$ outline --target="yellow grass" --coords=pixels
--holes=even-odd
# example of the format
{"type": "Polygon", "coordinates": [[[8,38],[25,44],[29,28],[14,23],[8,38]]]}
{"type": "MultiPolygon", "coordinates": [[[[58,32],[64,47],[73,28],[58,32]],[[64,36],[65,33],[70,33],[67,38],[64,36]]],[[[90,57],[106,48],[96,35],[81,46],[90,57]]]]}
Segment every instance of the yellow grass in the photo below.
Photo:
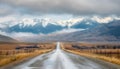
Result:
{"type": "Polygon", "coordinates": [[[13,55],[9,55],[5,57],[5,56],[0,58],[0,66],[4,66],[5,65],[15,61],[19,61],[23,59],[33,57],[41,54],[44,53],[51,51],[51,49],[47,49],[49,50],[38,50],[32,53],[21,53],[13,55]]]}
{"type": "Polygon", "coordinates": [[[31,58],[41,54],[44,53],[51,51],[55,48],[56,44],[54,43],[18,43],[20,42],[16,43],[8,43],[4,42],[6,43],[0,42],[0,67],[8,64],[12,62],[18,63],[16,62],[23,61],[25,59],[31,58]],[[32,45],[36,45],[40,48],[36,49],[32,49],[24,50],[25,49],[16,50],[16,47],[22,47],[31,46],[32,45]]]}
{"type": "Polygon", "coordinates": [[[81,53],[80,51],[68,50],[64,49],[65,51],[76,54],[87,57],[89,57],[101,59],[112,63],[119,64],[120,66],[120,59],[113,57],[109,57],[101,55],[94,54],[88,53],[81,53]]]}
{"type": "MultiPolygon", "coordinates": [[[[112,56],[108,56],[104,55],[94,54],[95,51],[92,50],[88,51],[90,50],[82,51],[78,50],[71,47],[71,45],[63,45],[62,43],[61,47],[63,50],[68,52],[76,54],[87,57],[96,58],[106,61],[113,63],[118,64],[120,65],[120,58],[110,54],[112,56]]],[[[105,52],[108,51],[116,52],[116,50],[105,50],[105,52]]],[[[118,49],[117,52],[120,52],[118,49]]],[[[104,50],[101,51],[104,52],[104,50]]],[[[98,49],[97,51],[99,51],[98,49]]]]}

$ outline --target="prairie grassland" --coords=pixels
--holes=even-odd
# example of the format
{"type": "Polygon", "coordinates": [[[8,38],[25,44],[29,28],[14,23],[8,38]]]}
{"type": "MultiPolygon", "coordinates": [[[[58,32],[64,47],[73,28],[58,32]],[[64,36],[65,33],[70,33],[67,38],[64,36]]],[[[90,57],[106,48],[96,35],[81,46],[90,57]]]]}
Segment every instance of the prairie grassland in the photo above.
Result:
{"type": "MultiPolygon", "coordinates": [[[[75,47],[70,44],[63,44],[62,47],[62,49],[68,52],[69,52],[83,56],[88,57],[96,58],[107,61],[112,63],[119,64],[120,66],[120,49],[115,48],[117,49],[110,49],[112,48],[108,49],[104,48],[106,49],[102,48],[104,49],[98,49],[100,48],[96,49],[87,48],[85,49],[86,48],[75,47]]],[[[96,44],[95,46],[97,46],[96,44]]],[[[84,43],[84,45],[85,45],[85,44],[84,43]]],[[[102,46],[103,46],[103,45],[102,44],[102,46]]],[[[118,46],[119,46],[119,45],[118,44],[118,46]]]]}
{"type": "Polygon", "coordinates": [[[34,52],[30,53],[21,53],[12,55],[8,55],[0,56],[0,66],[3,66],[10,63],[15,61],[19,61],[23,59],[32,57],[45,53],[49,52],[53,49],[50,49],[46,50],[38,50],[34,52]]]}
{"type": "Polygon", "coordinates": [[[13,62],[17,62],[25,59],[34,57],[38,55],[52,51],[54,48],[55,50],[55,44],[53,43],[45,43],[37,44],[38,48],[29,48],[30,47],[28,46],[34,45],[36,44],[32,44],[26,43],[28,44],[23,43],[25,44],[21,43],[23,44],[19,43],[20,44],[16,43],[18,44],[14,43],[16,44],[0,44],[0,49],[1,47],[0,52],[0,67],[3,66],[7,65],[8,64],[13,62]],[[20,49],[16,49],[16,47],[18,47],[19,45],[20,49]],[[26,46],[29,47],[26,49],[25,45],[26,46]]]}
{"type": "Polygon", "coordinates": [[[39,47],[41,48],[39,49],[47,49],[55,46],[55,43],[1,43],[0,41],[0,50],[13,50],[18,46],[22,47],[26,46],[37,45],[39,47]]]}

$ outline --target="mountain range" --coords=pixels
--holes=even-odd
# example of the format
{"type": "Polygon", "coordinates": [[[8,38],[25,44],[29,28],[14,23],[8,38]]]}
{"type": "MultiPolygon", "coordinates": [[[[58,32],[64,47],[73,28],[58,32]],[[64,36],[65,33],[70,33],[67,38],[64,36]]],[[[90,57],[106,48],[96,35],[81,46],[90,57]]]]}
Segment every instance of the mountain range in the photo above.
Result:
{"type": "Polygon", "coordinates": [[[59,20],[55,21],[54,19],[45,18],[41,19],[43,18],[39,19],[41,18],[26,18],[10,21],[3,23],[5,22],[0,23],[0,30],[4,31],[5,32],[11,33],[12,32],[27,32],[36,34],[40,33],[45,34],[54,33],[52,32],[60,31],[64,29],[70,28],[77,29],[87,29],[95,27],[101,24],[107,23],[111,22],[115,20],[119,20],[115,18],[118,18],[116,17],[103,17],[105,18],[95,16],[93,17],[88,17],[90,18],[86,17],[82,17],[74,18],[66,20],[59,20]]]}
{"type": "Polygon", "coordinates": [[[36,40],[39,41],[120,41],[120,20],[116,20],[118,21],[113,21],[109,23],[105,24],[102,24],[90,29],[87,29],[82,31],[70,32],[72,33],[58,34],[56,36],[56,34],[39,37],[40,38],[36,40]]]}
{"type": "MultiPolygon", "coordinates": [[[[96,21],[89,19],[85,19],[81,20],[77,19],[78,20],[73,20],[73,22],[70,20],[61,22],[61,25],[60,23],[58,24],[53,22],[53,23],[48,20],[44,20],[38,21],[35,20],[34,22],[37,22],[33,24],[25,24],[24,21],[20,23],[18,23],[14,25],[10,26],[6,28],[0,28],[0,30],[4,31],[8,33],[15,32],[27,32],[37,34],[41,33],[45,35],[39,35],[30,37],[26,37],[28,36],[22,38],[21,40],[20,38],[21,41],[32,42],[50,41],[120,41],[120,20],[112,20],[104,22],[106,21],[104,20],[100,21],[96,21]],[[77,30],[77,31],[66,33],[62,32],[64,33],[55,33],[56,31],[60,31],[65,29],[69,31],[69,29],[73,29],[77,30]],[[79,30],[77,29],[84,29],[83,31],[79,30]],[[63,23],[65,22],[66,24],[63,23]],[[102,22],[104,23],[101,23],[102,22]],[[109,23],[106,23],[107,22],[109,23]]],[[[0,41],[16,41],[13,39],[15,37],[13,36],[12,35],[13,38],[9,37],[2,35],[0,35],[0,41]]],[[[29,20],[28,22],[30,22],[29,20]]]]}
{"type": "MultiPolygon", "coordinates": [[[[103,25],[99,25],[94,28],[83,31],[79,31],[72,33],[70,33],[68,37],[66,39],[66,40],[71,39],[74,41],[120,41],[120,20],[116,21],[113,21],[109,23],[103,25]]],[[[66,36],[68,35],[64,35],[66,36]]]]}

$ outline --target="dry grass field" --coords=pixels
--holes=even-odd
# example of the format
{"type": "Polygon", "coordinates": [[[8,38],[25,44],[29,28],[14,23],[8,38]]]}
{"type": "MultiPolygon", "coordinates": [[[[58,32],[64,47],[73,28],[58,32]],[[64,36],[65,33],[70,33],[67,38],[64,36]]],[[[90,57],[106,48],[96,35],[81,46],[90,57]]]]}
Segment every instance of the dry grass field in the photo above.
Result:
{"type": "Polygon", "coordinates": [[[33,57],[38,55],[52,51],[55,47],[57,45],[54,43],[0,43],[0,67],[8,64],[12,62],[19,61],[24,59],[33,57]]]}
{"type": "Polygon", "coordinates": [[[62,49],[64,49],[66,51],[76,54],[89,57],[96,58],[111,62],[117,64],[119,64],[120,66],[120,44],[119,43],[117,44],[111,43],[113,44],[103,43],[99,44],[101,43],[63,43],[62,45],[62,49]]]}

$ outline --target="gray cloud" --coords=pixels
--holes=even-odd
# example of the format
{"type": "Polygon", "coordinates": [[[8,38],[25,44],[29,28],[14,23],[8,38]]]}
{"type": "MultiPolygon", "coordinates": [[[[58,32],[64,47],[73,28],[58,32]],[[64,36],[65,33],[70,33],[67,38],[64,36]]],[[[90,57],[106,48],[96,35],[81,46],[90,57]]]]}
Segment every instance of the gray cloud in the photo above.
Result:
{"type": "Polygon", "coordinates": [[[66,14],[81,15],[89,15],[93,14],[108,15],[117,14],[115,15],[120,15],[120,8],[119,10],[120,4],[120,0],[0,0],[0,3],[3,4],[9,5],[10,6],[15,8],[13,9],[17,8],[18,10],[17,12],[23,13],[27,13],[31,14],[35,13],[40,14],[66,14]],[[20,9],[19,11],[19,7],[21,9],[22,7],[22,12],[20,9]]]}
{"type": "Polygon", "coordinates": [[[1,6],[0,7],[0,15],[4,15],[11,14],[13,12],[12,9],[1,6]]]}

